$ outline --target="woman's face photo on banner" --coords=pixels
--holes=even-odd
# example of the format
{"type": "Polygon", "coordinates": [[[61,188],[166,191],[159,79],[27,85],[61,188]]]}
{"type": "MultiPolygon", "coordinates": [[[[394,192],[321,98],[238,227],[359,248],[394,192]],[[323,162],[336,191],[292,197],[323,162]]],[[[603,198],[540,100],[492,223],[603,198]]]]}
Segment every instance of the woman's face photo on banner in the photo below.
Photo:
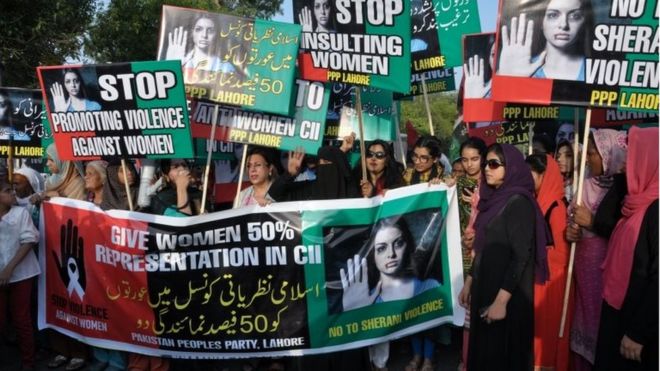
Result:
{"type": "Polygon", "coordinates": [[[498,69],[499,75],[578,81],[585,81],[585,59],[590,46],[593,15],[591,0],[540,0],[534,1],[504,0],[500,22],[500,35],[498,69]]]}

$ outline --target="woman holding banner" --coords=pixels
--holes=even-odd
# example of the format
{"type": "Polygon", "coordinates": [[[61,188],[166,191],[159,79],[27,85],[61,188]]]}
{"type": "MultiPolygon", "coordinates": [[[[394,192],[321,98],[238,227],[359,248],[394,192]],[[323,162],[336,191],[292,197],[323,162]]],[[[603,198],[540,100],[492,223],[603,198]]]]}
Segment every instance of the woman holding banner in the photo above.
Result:
{"type": "Polygon", "coordinates": [[[470,335],[467,370],[531,370],[533,365],[533,337],[534,327],[533,286],[535,273],[538,282],[546,282],[548,275],[546,248],[548,239],[545,222],[534,197],[534,181],[520,151],[510,144],[492,144],[486,153],[484,184],[480,189],[479,213],[475,222],[476,235],[473,245],[476,254],[471,271],[459,296],[460,304],[471,309],[470,335]]]}
{"type": "Polygon", "coordinates": [[[62,70],[62,81],[64,90],[59,82],[52,84],[50,90],[53,101],[53,106],[54,112],[94,111],[101,110],[101,105],[95,101],[87,99],[87,95],[84,81],[78,68],[66,68],[62,70]]]}
{"type": "MultiPolygon", "coordinates": [[[[439,141],[434,136],[422,136],[415,143],[412,154],[413,167],[405,170],[403,177],[405,186],[427,182],[431,184],[439,184],[442,180],[444,169],[440,162],[440,158],[441,154],[439,141]]],[[[433,339],[435,335],[434,331],[428,330],[411,338],[413,357],[405,371],[415,371],[421,367],[424,371],[434,368],[432,363],[435,346],[433,339]]]]}
{"type": "Polygon", "coordinates": [[[216,47],[217,49],[219,41],[217,39],[219,31],[216,18],[212,13],[200,12],[191,23],[190,32],[191,34],[189,38],[188,30],[184,31],[184,27],[177,27],[173,31],[168,33],[168,43],[165,59],[170,60],[181,60],[182,67],[186,69],[227,73],[234,72],[235,68],[231,63],[223,61],[218,57],[216,47]]]}
{"type": "MultiPolygon", "coordinates": [[[[363,197],[373,197],[379,195],[384,195],[387,190],[397,188],[403,185],[400,166],[396,161],[392,152],[392,147],[385,141],[379,139],[373,141],[368,145],[366,153],[367,163],[368,179],[363,179],[360,183],[360,190],[363,197]]],[[[358,180],[361,176],[361,168],[359,165],[361,161],[358,161],[356,166],[353,170],[354,178],[358,180]]]]}
{"type": "Polygon", "coordinates": [[[530,168],[535,185],[536,199],[550,229],[552,239],[547,248],[549,276],[548,282],[534,285],[534,304],[535,308],[534,329],[534,368],[541,370],[569,370],[569,340],[567,335],[561,338],[557,335],[561,320],[563,299],[567,276],[569,253],[569,247],[565,237],[567,222],[566,201],[564,197],[563,180],[558,164],[548,155],[532,155],[525,159],[530,168]]]}
{"type": "Polygon", "coordinates": [[[126,173],[124,173],[124,168],[118,161],[109,163],[106,169],[107,178],[103,188],[103,199],[100,207],[105,210],[115,209],[124,210],[129,210],[129,204],[128,199],[131,198],[133,205],[137,205],[137,197],[139,185],[137,172],[132,162],[126,160],[126,173]],[[129,194],[126,193],[126,182],[129,186],[129,194]]]}
{"type": "Polygon", "coordinates": [[[590,34],[593,27],[593,12],[590,0],[547,0],[540,3],[534,2],[534,8],[530,10],[531,15],[529,20],[523,6],[509,10],[513,13],[521,15],[517,17],[512,17],[509,26],[503,25],[501,31],[501,48],[498,74],[503,75],[578,81],[585,81],[585,59],[586,51],[591,49],[591,39],[590,34]]]}
{"type": "MultiPolygon", "coordinates": [[[[593,132],[587,150],[587,164],[589,168],[590,177],[585,179],[583,194],[583,204],[579,206],[571,206],[569,226],[567,228],[567,240],[572,241],[579,240],[576,249],[574,266],[576,299],[573,323],[571,327],[571,350],[578,355],[574,362],[577,370],[590,370],[594,363],[603,292],[602,279],[602,265],[606,257],[608,240],[613,227],[601,228],[594,221],[607,195],[612,189],[616,189],[615,176],[623,171],[626,162],[627,142],[625,133],[610,129],[600,129],[593,132]]],[[[620,203],[610,204],[612,208],[620,209],[620,203]]]]}
{"type": "Polygon", "coordinates": [[[306,5],[299,14],[299,23],[301,24],[303,32],[335,32],[334,21],[334,12],[331,0],[313,0],[312,6],[314,17],[314,21],[312,21],[312,12],[306,5]],[[316,27],[313,27],[315,23],[316,27]]]}
{"type": "Polygon", "coordinates": [[[94,203],[97,207],[101,205],[103,198],[103,192],[104,186],[107,181],[106,171],[107,163],[106,161],[97,160],[88,162],[85,168],[85,177],[84,175],[85,188],[88,193],[87,197],[87,201],[94,203]]]}

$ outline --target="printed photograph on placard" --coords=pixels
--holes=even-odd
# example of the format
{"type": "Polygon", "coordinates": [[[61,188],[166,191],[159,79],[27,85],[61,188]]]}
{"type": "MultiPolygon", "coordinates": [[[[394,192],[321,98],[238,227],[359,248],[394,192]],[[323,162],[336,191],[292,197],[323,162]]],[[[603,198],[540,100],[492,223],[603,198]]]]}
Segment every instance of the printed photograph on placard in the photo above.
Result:
{"type": "Polygon", "coordinates": [[[504,0],[500,4],[497,50],[497,70],[493,85],[493,98],[498,101],[537,104],[554,104],[655,111],[659,109],[658,82],[657,2],[640,0],[622,1],[592,0],[504,0]]]}

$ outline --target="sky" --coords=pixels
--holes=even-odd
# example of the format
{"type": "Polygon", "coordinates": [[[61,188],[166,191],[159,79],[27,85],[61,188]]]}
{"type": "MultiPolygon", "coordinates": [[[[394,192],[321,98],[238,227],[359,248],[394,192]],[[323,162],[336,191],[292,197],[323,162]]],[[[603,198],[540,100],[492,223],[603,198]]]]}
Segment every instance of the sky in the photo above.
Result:
{"type": "MultiPolygon", "coordinates": [[[[497,18],[498,6],[499,1],[495,0],[477,0],[481,24],[481,32],[494,32],[495,30],[497,18]]],[[[284,22],[293,23],[293,15],[292,8],[293,0],[284,0],[281,9],[283,13],[272,18],[274,20],[284,22]]],[[[462,77],[462,68],[455,68],[455,78],[456,86],[458,86],[462,77]]]]}

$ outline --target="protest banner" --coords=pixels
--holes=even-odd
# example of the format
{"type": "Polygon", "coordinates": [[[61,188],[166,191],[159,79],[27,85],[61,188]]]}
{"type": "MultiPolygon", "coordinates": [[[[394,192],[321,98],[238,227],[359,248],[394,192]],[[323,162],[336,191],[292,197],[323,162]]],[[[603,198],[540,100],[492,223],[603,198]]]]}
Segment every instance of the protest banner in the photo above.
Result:
{"type": "Polygon", "coordinates": [[[658,112],[642,112],[624,111],[612,109],[594,109],[592,115],[592,126],[596,128],[614,128],[632,125],[651,125],[653,124],[658,125],[658,112]]]}
{"type": "Polygon", "coordinates": [[[455,300],[463,283],[458,216],[455,189],[424,184],[389,191],[385,198],[278,203],[263,207],[249,207],[187,218],[174,218],[115,210],[104,212],[90,203],[56,198],[44,204],[42,216],[41,264],[43,270],[39,285],[39,326],[49,327],[94,346],[156,356],[192,358],[219,358],[314,354],[367,346],[425,330],[447,322],[462,326],[464,311],[455,300]],[[381,277],[386,274],[396,281],[394,288],[381,277]],[[395,258],[387,251],[398,247],[401,258],[395,258]]]}
{"type": "Polygon", "coordinates": [[[332,92],[326,119],[325,136],[326,140],[340,139],[355,132],[358,139],[360,139],[358,124],[359,125],[355,95],[356,89],[361,89],[362,111],[362,116],[364,124],[364,137],[366,141],[378,139],[392,141],[396,139],[396,129],[394,125],[393,108],[392,110],[393,96],[391,91],[369,87],[357,87],[346,84],[336,83],[332,85],[332,92]]]}
{"type": "Polygon", "coordinates": [[[158,60],[180,60],[183,68],[187,95],[193,99],[222,104],[228,104],[247,109],[268,112],[284,115],[289,115],[289,103],[294,90],[294,81],[300,33],[300,26],[292,24],[239,17],[164,5],[162,15],[158,51],[158,60]]]}
{"type": "Polygon", "coordinates": [[[445,68],[445,57],[441,52],[441,46],[438,39],[438,31],[436,19],[436,14],[440,4],[429,0],[413,0],[411,4],[411,25],[412,29],[411,42],[411,88],[409,94],[395,93],[395,99],[424,94],[422,84],[425,83],[428,94],[439,92],[455,90],[453,68],[445,68]]]}
{"type": "Polygon", "coordinates": [[[380,88],[402,93],[407,93],[410,89],[410,33],[411,29],[410,16],[410,2],[402,0],[375,0],[368,3],[361,1],[332,0],[322,3],[317,9],[313,0],[293,0],[294,21],[302,26],[299,61],[302,78],[315,81],[334,82],[380,88]]]}
{"type": "Polygon", "coordinates": [[[658,83],[658,49],[660,45],[658,33],[658,2],[642,0],[619,1],[611,0],[593,0],[577,2],[571,9],[548,9],[545,1],[503,0],[500,4],[498,47],[496,52],[498,69],[493,80],[493,97],[496,101],[535,104],[555,104],[644,111],[659,111],[658,83]]]}
{"type": "Polygon", "coordinates": [[[209,149],[212,153],[212,160],[230,160],[234,158],[233,147],[233,143],[221,141],[197,138],[194,138],[193,141],[195,149],[195,158],[199,160],[200,159],[206,159],[208,155],[209,149]]]}
{"type": "Polygon", "coordinates": [[[61,160],[86,160],[128,158],[190,158],[194,156],[180,64],[172,61],[155,62],[140,62],[94,65],[76,65],[41,67],[37,69],[43,95],[47,100],[46,104],[52,133],[61,160]]]}
{"type": "Polygon", "coordinates": [[[462,81],[463,87],[463,120],[466,122],[478,122],[483,121],[487,122],[500,121],[504,120],[502,113],[506,104],[501,102],[497,102],[492,99],[492,80],[494,72],[494,61],[495,33],[482,33],[478,34],[465,35],[463,39],[464,60],[463,67],[464,76],[462,81]]]}
{"type": "Polygon", "coordinates": [[[446,1],[442,0],[432,0],[435,14],[441,55],[444,57],[444,68],[460,67],[463,63],[463,59],[461,41],[464,34],[477,33],[481,31],[478,3],[476,0],[446,1]]]}
{"type": "Polygon", "coordinates": [[[47,134],[43,127],[42,120],[45,113],[42,102],[42,96],[39,90],[0,87],[0,158],[7,158],[10,154],[10,141],[12,150],[11,157],[16,158],[41,158],[44,152],[42,148],[42,138],[47,134]]]}
{"type": "Polygon", "coordinates": [[[194,138],[209,138],[213,121],[214,109],[218,107],[217,126],[214,139],[225,141],[279,148],[283,150],[293,150],[298,147],[302,147],[306,153],[315,154],[322,143],[325,126],[325,119],[330,97],[330,89],[326,88],[326,84],[297,79],[295,82],[297,87],[293,102],[292,116],[285,116],[249,111],[227,105],[218,105],[211,103],[193,101],[191,110],[192,134],[194,138]]]}

